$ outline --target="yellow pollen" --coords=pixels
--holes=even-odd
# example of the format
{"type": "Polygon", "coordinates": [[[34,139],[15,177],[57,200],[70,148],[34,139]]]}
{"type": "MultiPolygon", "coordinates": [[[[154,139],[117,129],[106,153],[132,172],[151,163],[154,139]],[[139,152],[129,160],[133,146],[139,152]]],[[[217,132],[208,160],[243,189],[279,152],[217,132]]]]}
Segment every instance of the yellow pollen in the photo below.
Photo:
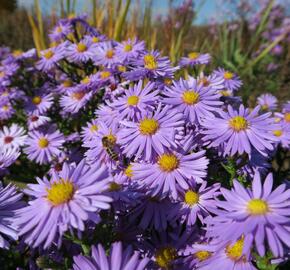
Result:
{"type": "Polygon", "coordinates": [[[9,106],[7,105],[3,105],[2,108],[3,111],[8,111],[9,110],[9,106]]]}
{"type": "Polygon", "coordinates": [[[81,43],[78,43],[77,47],[77,51],[80,52],[85,52],[87,50],[87,46],[83,43],[79,42],[81,43]]]}
{"type": "Polygon", "coordinates": [[[106,137],[111,146],[112,145],[115,145],[117,141],[117,138],[112,134],[107,134],[109,135],[103,136],[106,137]]]}
{"type": "Polygon", "coordinates": [[[165,78],[164,81],[165,84],[168,85],[172,85],[172,81],[173,82],[171,78],[165,78]]]}
{"type": "Polygon", "coordinates": [[[62,27],[60,26],[59,25],[56,29],[57,34],[58,33],[61,33],[62,31],[62,27]]]}
{"type": "Polygon", "coordinates": [[[179,161],[177,157],[173,154],[162,154],[158,159],[158,163],[161,170],[166,172],[170,172],[178,168],[179,164],[179,161]]]}
{"type": "Polygon", "coordinates": [[[184,198],[185,203],[191,206],[192,206],[198,203],[199,201],[199,195],[198,193],[191,190],[190,190],[186,192],[184,198]]]}
{"type": "Polygon", "coordinates": [[[188,58],[191,58],[189,59],[193,60],[197,59],[200,54],[196,52],[192,52],[188,54],[188,58]]]}
{"type": "Polygon", "coordinates": [[[233,129],[235,130],[233,131],[239,132],[243,130],[246,130],[248,127],[248,123],[246,119],[244,117],[240,116],[236,116],[232,118],[229,121],[229,126],[233,129]]]}
{"type": "Polygon", "coordinates": [[[59,206],[57,205],[63,204],[71,200],[74,194],[74,186],[70,181],[62,179],[61,179],[57,182],[52,183],[50,188],[48,189],[47,190],[47,199],[55,206],[59,206]]]}
{"type": "Polygon", "coordinates": [[[81,80],[81,83],[84,84],[88,84],[90,82],[90,78],[87,76],[81,80]]]}
{"type": "Polygon", "coordinates": [[[137,105],[139,101],[139,97],[134,95],[129,97],[128,96],[127,103],[128,105],[132,106],[136,106],[137,105]]]}
{"type": "Polygon", "coordinates": [[[45,138],[43,137],[39,139],[38,144],[40,148],[45,148],[49,145],[49,141],[45,138]]]}
{"type": "Polygon", "coordinates": [[[127,52],[131,51],[132,49],[132,45],[130,44],[126,44],[124,47],[124,51],[127,52]]]}
{"type": "Polygon", "coordinates": [[[194,91],[185,91],[182,96],[182,100],[188,105],[193,105],[197,103],[199,99],[199,94],[194,91]]]}
{"type": "Polygon", "coordinates": [[[121,185],[119,185],[119,184],[115,182],[111,182],[109,186],[109,191],[119,191],[121,189],[121,185]]]}
{"type": "Polygon", "coordinates": [[[279,137],[283,134],[282,130],[275,130],[274,132],[273,130],[273,134],[277,137],[279,137]]]}
{"type": "Polygon", "coordinates": [[[67,88],[72,86],[73,84],[71,80],[65,80],[65,82],[64,80],[62,84],[63,86],[63,87],[67,88]]]}
{"type": "Polygon", "coordinates": [[[90,127],[90,131],[93,132],[98,131],[98,126],[97,125],[93,125],[90,127]]]}
{"type": "Polygon", "coordinates": [[[144,56],[144,62],[145,68],[150,69],[148,70],[153,70],[157,68],[158,64],[157,66],[157,62],[154,56],[150,54],[148,54],[144,56]]]}
{"type": "Polygon", "coordinates": [[[40,96],[36,96],[32,98],[32,102],[33,104],[38,105],[40,104],[42,100],[40,96]]]}
{"type": "Polygon", "coordinates": [[[99,42],[99,38],[97,37],[93,37],[92,40],[93,43],[98,43],[99,42]]]}
{"type": "Polygon", "coordinates": [[[226,97],[231,95],[230,91],[228,90],[222,90],[218,92],[221,94],[221,95],[226,97]]]}
{"type": "Polygon", "coordinates": [[[231,259],[235,261],[239,260],[241,258],[243,250],[244,244],[244,238],[242,238],[239,240],[234,244],[232,246],[228,245],[225,250],[226,251],[226,255],[231,259]]]}
{"type": "Polygon", "coordinates": [[[263,104],[265,105],[262,105],[261,109],[262,107],[262,110],[268,110],[269,106],[267,104],[263,104]]]}
{"type": "Polygon", "coordinates": [[[194,254],[194,255],[199,261],[203,261],[207,259],[212,255],[211,252],[207,251],[199,251],[194,254]]]}
{"type": "Polygon", "coordinates": [[[133,174],[132,165],[129,165],[125,170],[124,172],[127,177],[129,178],[133,177],[133,174]]]}
{"type": "Polygon", "coordinates": [[[111,73],[108,71],[102,71],[100,75],[102,79],[105,79],[111,76],[111,73]]]}
{"type": "Polygon", "coordinates": [[[47,51],[42,55],[47,59],[48,59],[52,58],[54,54],[53,51],[49,50],[47,51]]]}
{"type": "Polygon", "coordinates": [[[290,112],[286,112],[288,113],[285,113],[284,118],[284,120],[288,123],[290,123],[290,112]]]}
{"type": "Polygon", "coordinates": [[[72,98],[73,98],[79,101],[85,96],[85,92],[81,91],[77,92],[76,92],[72,94],[72,98]]]}
{"type": "Polygon", "coordinates": [[[154,119],[146,118],[140,122],[139,129],[142,135],[152,135],[156,133],[159,127],[159,123],[154,119]]]}
{"type": "Polygon", "coordinates": [[[224,74],[224,79],[229,80],[233,78],[234,74],[230,72],[226,71],[224,74]]]}
{"type": "Polygon", "coordinates": [[[125,72],[126,71],[126,67],[122,65],[119,65],[118,67],[118,71],[123,72],[125,72]]]}
{"type": "Polygon", "coordinates": [[[110,59],[114,57],[113,56],[115,55],[115,52],[112,50],[108,50],[106,53],[106,57],[110,59]]]}
{"type": "Polygon", "coordinates": [[[170,266],[173,260],[177,257],[177,253],[175,249],[171,247],[167,247],[161,249],[156,252],[155,259],[158,266],[165,269],[169,269],[170,266]]]}
{"type": "Polygon", "coordinates": [[[23,52],[21,51],[23,50],[15,50],[14,49],[13,54],[14,57],[21,56],[23,52]]]}
{"type": "Polygon", "coordinates": [[[269,210],[267,202],[261,199],[252,199],[252,200],[248,202],[247,207],[247,211],[252,215],[263,215],[270,211],[269,210]]]}

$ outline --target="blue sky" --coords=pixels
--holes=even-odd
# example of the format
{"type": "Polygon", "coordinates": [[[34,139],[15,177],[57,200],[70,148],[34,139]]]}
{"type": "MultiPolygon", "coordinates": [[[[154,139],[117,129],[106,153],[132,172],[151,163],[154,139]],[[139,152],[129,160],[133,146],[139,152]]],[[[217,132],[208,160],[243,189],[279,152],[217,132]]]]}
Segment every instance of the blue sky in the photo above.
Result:
{"type": "MultiPolygon", "coordinates": [[[[198,15],[196,22],[197,24],[205,23],[207,19],[208,19],[215,14],[216,9],[218,0],[197,0],[195,1],[198,5],[202,2],[204,2],[204,4],[201,9],[198,15]]],[[[153,0],[153,4],[154,10],[155,15],[160,14],[166,14],[168,5],[168,0],[153,0]]],[[[39,0],[40,2],[41,7],[44,12],[48,12],[54,7],[58,7],[59,0],[39,0]]],[[[79,13],[81,13],[90,9],[90,5],[91,1],[89,0],[76,0],[77,4],[77,9],[79,13]]],[[[18,0],[19,6],[23,6],[28,8],[33,5],[34,1],[35,0],[18,0]]],[[[183,0],[175,0],[175,4],[179,4],[183,2],[183,0]]],[[[144,0],[140,0],[141,4],[146,2],[144,0]]],[[[135,0],[132,1],[133,3],[137,0],[133,1],[135,0]]]]}

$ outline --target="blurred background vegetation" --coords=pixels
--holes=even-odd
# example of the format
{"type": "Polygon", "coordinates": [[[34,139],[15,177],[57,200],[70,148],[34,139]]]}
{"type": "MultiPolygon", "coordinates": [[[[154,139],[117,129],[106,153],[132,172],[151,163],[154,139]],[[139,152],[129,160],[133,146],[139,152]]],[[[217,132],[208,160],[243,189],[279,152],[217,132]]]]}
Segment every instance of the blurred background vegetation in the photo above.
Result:
{"type": "MultiPolygon", "coordinates": [[[[244,83],[240,93],[247,104],[254,105],[256,96],[262,93],[269,92],[277,96],[279,100],[283,102],[290,99],[289,83],[290,79],[290,26],[289,11],[290,3],[272,0],[261,0],[257,1],[247,0],[211,0],[212,5],[221,3],[219,9],[219,14],[214,14],[217,19],[202,25],[196,25],[195,20],[202,6],[206,0],[192,1],[154,0],[86,0],[88,18],[91,23],[109,37],[118,40],[135,37],[146,41],[148,49],[158,49],[165,55],[169,55],[173,63],[177,63],[180,57],[193,51],[211,54],[213,60],[210,67],[211,69],[222,66],[240,75],[244,83]],[[156,14],[155,7],[156,1],[164,2],[167,12],[160,15],[156,14]]],[[[50,6],[45,6],[45,0],[28,1],[33,5],[25,7],[15,0],[0,0],[0,46],[7,46],[14,50],[27,50],[33,47],[42,50],[49,46],[47,34],[60,18],[79,15],[83,11],[79,10],[80,4],[85,0],[66,0],[50,1],[50,6]]]]}

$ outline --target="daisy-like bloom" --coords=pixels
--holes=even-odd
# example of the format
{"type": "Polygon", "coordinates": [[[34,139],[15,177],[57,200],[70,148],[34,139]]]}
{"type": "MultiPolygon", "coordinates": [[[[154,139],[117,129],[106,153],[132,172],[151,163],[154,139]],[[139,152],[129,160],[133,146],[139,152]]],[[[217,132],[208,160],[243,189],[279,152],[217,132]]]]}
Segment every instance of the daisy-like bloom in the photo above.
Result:
{"type": "Polygon", "coordinates": [[[128,40],[118,44],[116,47],[116,52],[118,57],[120,61],[120,63],[123,63],[129,60],[130,59],[137,58],[140,53],[145,50],[145,45],[144,41],[139,41],[135,38],[133,39],[128,39],[128,40]]]}
{"type": "Polygon", "coordinates": [[[4,148],[0,150],[0,172],[8,167],[16,161],[20,154],[18,148],[4,148]]]}
{"type": "Polygon", "coordinates": [[[172,220],[180,220],[185,223],[189,226],[195,225],[197,217],[203,224],[204,217],[210,216],[210,210],[216,207],[214,198],[218,195],[218,191],[220,187],[219,182],[210,187],[206,187],[207,183],[203,182],[199,188],[191,188],[187,190],[182,192],[179,198],[180,202],[174,207],[170,213],[169,218],[172,220]]]}
{"type": "Polygon", "coordinates": [[[92,92],[87,92],[83,90],[79,90],[63,95],[60,99],[60,104],[64,111],[70,113],[76,113],[84,107],[91,98],[92,96],[92,92]]]}
{"type": "Polygon", "coordinates": [[[22,196],[21,192],[17,194],[16,187],[11,185],[9,185],[4,188],[0,181],[0,248],[3,248],[8,249],[9,247],[9,243],[6,238],[16,240],[18,239],[17,231],[16,231],[14,226],[13,226],[12,222],[15,216],[15,211],[22,206],[22,202],[20,200],[22,196]]]}
{"type": "Polygon", "coordinates": [[[86,62],[93,58],[96,52],[96,47],[90,40],[86,39],[83,39],[77,43],[73,43],[68,46],[67,47],[66,51],[66,55],[69,61],[72,62],[78,63],[79,62],[86,62]]]}
{"type": "Polygon", "coordinates": [[[277,138],[281,144],[283,148],[288,149],[290,148],[290,126],[284,125],[281,123],[279,123],[279,128],[273,131],[273,133],[277,138]]]}
{"type": "Polygon", "coordinates": [[[15,112],[14,107],[13,109],[12,104],[8,101],[1,104],[0,105],[0,119],[3,120],[9,119],[15,112]]]}
{"type": "Polygon", "coordinates": [[[198,52],[192,52],[188,53],[187,57],[182,57],[179,63],[179,64],[181,67],[188,66],[192,66],[204,64],[208,64],[210,62],[211,58],[210,54],[206,53],[207,54],[202,54],[198,52]]]}
{"type": "Polygon", "coordinates": [[[218,91],[218,90],[222,90],[224,88],[223,81],[224,83],[224,79],[214,74],[211,74],[205,77],[203,73],[201,77],[200,75],[197,79],[198,79],[198,84],[199,84],[205,87],[209,87],[214,89],[218,91]]]}
{"type": "Polygon", "coordinates": [[[130,246],[123,250],[121,242],[116,242],[112,244],[111,249],[109,255],[107,255],[105,250],[100,243],[97,247],[93,246],[92,249],[92,254],[90,258],[80,255],[74,257],[74,262],[73,269],[76,270],[118,270],[141,270],[145,269],[149,261],[149,258],[142,258],[140,253],[136,251],[133,251],[132,247],[130,246]]]}
{"type": "Polygon", "coordinates": [[[42,115],[34,114],[30,114],[27,121],[28,129],[31,130],[39,128],[39,127],[44,125],[48,123],[51,119],[49,117],[42,115]]]}
{"type": "Polygon", "coordinates": [[[58,62],[59,61],[64,57],[65,47],[64,45],[58,45],[60,46],[53,47],[40,52],[41,56],[39,61],[35,64],[37,69],[44,71],[46,71],[50,70],[55,67],[58,62]]]}
{"type": "Polygon", "coordinates": [[[0,129],[0,147],[4,149],[9,148],[18,148],[24,145],[27,137],[27,135],[25,135],[25,130],[21,127],[18,125],[13,123],[10,127],[6,126],[5,125],[1,131],[0,129]]]}
{"type": "Polygon", "coordinates": [[[152,110],[153,106],[152,106],[159,98],[159,92],[155,90],[155,83],[151,82],[147,84],[143,88],[143,81],[140,80],[138,83],[126,90],[125,95],[113,101],[112,106],[118,111],[120,119],[136,120],[141,117],[142,113],[146,112],[146,110],[152,110]]]}
{"type": "Polygon", "coordinates": [[[177,191],[182,190],[186,191],[195,183],[202,183],[207,174],[206,172],[209,161],[205,156],[205,151],[200,151],[198,152],[185,155],[175,152],[164,152],[160,154],[154,163],[134,163],[133,168],[134,173],[132,179],[137,181],[147,187],[153,196],[160,194],[166,196],[171,195],[173,199],[177,199],[178,195],[177,191]]]}
{"type": "Polygon", "coordinates": [[[237,153],[241,154],[245,153],[251,154],[252,148],[254,148],[259,152],[264,155],[267,150],[271,151],[274,149],[273,144],[277,140],[273,134],[273,132],[276,128],[271,117],[271,112],[259,115],[260,106],[256,107],[251,111],[240,104],[239,110],[234,110],[229,104],[228,108],[228,112],[219,112],[220,116],[218,117],[207,118],[202,124],[206,130],[200,131],[206,135],[204,138],[205,142],[207,140],[211,141],[209,147],[216,147],[225,142],[224,154],[233,156],[237,153]]]}
{"type": "Polygon", "coordinates": [[[26,141],[26,146],[24,150],[30,160],[34,160],[40,164],[44,164],[50,162],[53,158],[53,156],[57,156],[61,151],[61,147],[65,140],[63,134],[58,131],[59,130],[45,132],[41,131],[35,131],[37,130],[29,132],[28,137],[26,141]]]}
{"type": "Polygon", "coordinates": [[[215,112],[219,112],[220,108],[223,103],[219,100],[220,96],[215,89],[209,87],[205,87],[198,83],[196,79],[190,76],[189,79],[185,80],[181,78],[178,82],[173,82],[173,86],[165,88],[164,94],[166,97],[162,100],[166,104],[172,105],[176,110],[184,114],[186,118],[192,123],[200,123],[204,117],[213,117],[215,112]]]}
{"type": "Polygon", "coordinates": [[[86,126],[82,128],[81,135],[83,141],[89,141],[93,139],[97,134],[99,128],[98,124],[98,120],[96,119],[91,120],[93,121],[88,122],[86,126]]]}
{"type": "Polygon", "coordinates": [[[116,53],[116,51],[112,43],[112,42],[107,41],[109,42],[102,42],[102,43],[97,45],[96,49],[96,53],[94,57],[94,63],[97,65],[102,65],[109,68],[114,66],[118,63],[120,63],[120,61],[116,53]]]}
{"type": "Polygon", "coordinates": [[[50,109],[53,104],[53,96],[51,93],[47,94],[43,93],[39,93],[32,97],[26,102],[25,106],[25,110],[30,113],[35,114],[44,114],[50,109]]]}
{"type": "Polygon", "coordinates": [[[149,52],[144,52],[139,55],[136,59],[132,59],[131,63],[133,66],[132,71],[129,71],[122,74],[127,79],[131,81],[138,80],[145,78],[152,78],[156,79],[162,77],[172,78],[174,73],[180,67],[172,67],[170,61],[168,57],[162,57],[158,51],[153,51],[149,52]]]}
{"type": "Polygon", "coordinates": [[[277,98],[274,96],[270,94],[266,93],[267,94],[263,94],[258,97],[257,100],[258,105],[260,105],[262,109],[262,110],[269,111],[267,110],[271,111],[275,110],[277,107],[277,98]]]}
{"type": "Polygon", "coordinates": [[[65,38],[66,36],[72,32],[72,30],[71,23],[67,22],[59,22],[53,29],[49,35],[49,38],[53,41],[60,41],[60,40],[65,38]]]}
{"type": "Polygon", "coordinates": [[[289,225],[290,209],[290,190],[286,188],[285,184],[280,185],[272,192],[273,182],[273,178],[272,174],[268,174],[263,185],[261,182],[260,173],[257,171],[254,176],[251,189],[245,188],[236,180],[234,180],[234,188],[231,190],[221,188],[221,192],[225,199],[222,201],[217,200],[216,205],[222,209],[217,212],[217,216],[206,220],[209,237],[218,237],[222,241],[235,241],[244,236],[245,246],[243,251],[245,255],[254,243],[257,250],[261,256],[265,256],[266,244],[265,246],[266,238],[269,247],[275,257],[284,255],[283,243],[289,247],[290,245],[290,229],[289,225]]]}
{"type": "Polygon", "coordinates": [[[149,111],[143,114],[139,121],[140,122],[125,121],[121,121],[121,123],[124,127],[119,131],[119,142],[123,148],[123,152],[129,157],[135,156],[137,158],[143,158],[146,160],[150,160],[155,154],[162,154],[171,147],[176,147],[175,141],[178,137],[178,133],[183,131],[183,126],[184,122],[182,114],[166,106],[162,108],[161,102],[153,113],[149,111]]]}
{"type": "Polygon", "coordinates": [[[50,182],[45,176],[43,179],[37,178],[38,184],[28,184],[27,189],[23,191],[35,199],[29,201],[27,206],[17,210],[16,217],[14,222],[19,231],[19,235],[23,236],[25,243],[34,248],[41,245],[44,249],[48,248],[55,240],[60,245],[62,239],[62,235],[68,230],[75,229],[79,231],[84,231],[85,227],[85,222],[89,220],[98,223],[100,219],[98,212],[102,209],[110,209],[111,198],[102,194],[108,187],[109,175],[106,167],[96,163],[92,166],[87,166],[84,160],[77,165],[64,163],[61,171],[57,173],[54,171],[51,177],[50,182]]]}
{"type": "Polygon", "coordinates": [[[213,74],[214,74],[219,77],[224,79],[224,88],[233,91],[237,90],[241,87],[242,83],[242,82],[239,77],[235,74],[229,71],[227,71],[222,68],[218,68],[213,74]]]}

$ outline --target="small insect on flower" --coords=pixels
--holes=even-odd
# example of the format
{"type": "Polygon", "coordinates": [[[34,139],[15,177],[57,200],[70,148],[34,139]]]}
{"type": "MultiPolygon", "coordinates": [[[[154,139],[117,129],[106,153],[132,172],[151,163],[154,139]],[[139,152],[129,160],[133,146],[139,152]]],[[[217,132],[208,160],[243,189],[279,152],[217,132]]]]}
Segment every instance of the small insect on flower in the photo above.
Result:
{"type": "Polygon", "coordinates": [[[115,144],[115,138],[108,135],[109,136],[104,136],[102,139],[102,144],[105,149],[112,160],[117,161],[118,161],[118,157],[119,157],[118,153],[114,150],[115,144]]]}

